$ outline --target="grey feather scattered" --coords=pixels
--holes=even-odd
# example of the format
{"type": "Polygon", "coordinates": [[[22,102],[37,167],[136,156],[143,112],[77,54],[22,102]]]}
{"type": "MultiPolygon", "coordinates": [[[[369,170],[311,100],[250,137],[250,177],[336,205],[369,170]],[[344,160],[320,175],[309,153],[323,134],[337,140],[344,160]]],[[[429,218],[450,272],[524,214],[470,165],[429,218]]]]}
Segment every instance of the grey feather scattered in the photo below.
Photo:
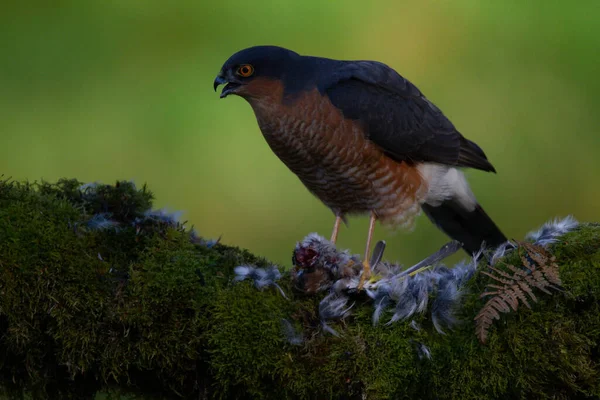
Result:
{"type": "Polygon", "coordinates": [[[375,303],[375,310],[372,317],[373,324],[374,326],[378,324],[380,317],[383,312],[388,306],[390,302],[390,300],[389,296],[385,295],[375,303]]]}
{"type": "MultiPolygon", "coordinates": [[[[134,214],[128,215],[129,225],[135,228],[138,235],[142,230],[142,226],[149,223],[170,227],[178,229],[185,228],[185,222],[181,222],[182,211],[169,211],[164,208],[155,210],[147,210],[141,214],[134,214]]],[[[109,212],[98,212],[82,223],[77,222],[68,224],[77,232],[78,227],[86,228],[89,230],[106,230],[111,229],[118,231],[125,228],[128,223],[121,220],[118,221],[113,218],[113,214],[109,212]]],[[[92,183],[81,184],[78,188],[82,198],[92,202],[97,201],[98,191],[108,186],[98,182],[90,182],[92,183]]],[[[189,238],[192,243],[211,247],[218,243],[220,239],[214,240],[201,238],[193,227],[189,232],[189,238]]],[[[134,190],[136,186],[133,181],[128,181],[134,190]]]]}
{"type": "Polygon", "coordinates": [[[287,342],[293,345],[301,345],[304,341],[302,333],[297,332],[290,321],[286,319],[282,319],[282,330],[287,342]]]}
{"type": "Polygon", "coordinates": [[[410,324],[410,327],[417,331],[420,331],[421,329],[421,327],[419,323],[414,320],[412,320],[410,324]]]}
{"type": "Polygon", "coordinates": [[[427,269],[414,275],[407,275],[398,267],[384,264],[385,271],[379,271],[383,277],[367,289],[367,293],[374,301],[375,309],[373,315],[373,323],[377,324],[384,310],[388,307],[394,306],[394,313],[387,325],[407,319],[418,313],[424,313],[429,307],[431,294],[435,294],[435,299],[431,307],[431,315],[434,326],[438,332],[443,333],[442,326],[450,327],[456,323],[453,313],[460,303],[462,294],[461,289],[464,285],[473,275],[477,267],[478,258],[481,257],[481,253],[476,253],[471,261],[458,263],[455,267],[450,269],[442,265],[427,269]]]}
{"type": "MultiPolygon", "coordinates": [[[[529,240],[535,244],[545,247],[556,242],[558,238],[575,229],[579,226],[579,222],[572,216],[568,216],[562,219],[555,219],[544,224],[538,230],[529,232],[525,237],[526,240],[529,240]]],[[[498,261],[512,251],[517,248],[516,244],[509,241],[497,247],[492,254],[490,261],[490,265],[494,266],[498,261]]]]}
{"type": "Polygon", "coordinates": [[[193,227],[190,231],[190,241],[195,244],[202,245],[206,247],[211,248],[213,247],[220,242],[221,238],[215,239],[208,239],[202,238],[194,228],[193,227]]]}
{"type": "Polygon", "coordinates": [[[324,331],[329,333],[334,336],[339,337],[340,337],[340,335],[337,331],[332,328],[324,321],[322,321],[321,324],[324,331]]]}
{"type": "MultiPolygon", "coordinates": [[[[442,266],[428,269],[414,275],[410,274],[424,268],[430,267],[430,262],[438,262],[442,257],[457,251],[456,242],[450,242],[437,253],[407,270],[399,265],[385,262],[378,262],[373,269],[380,279],[366,282],[364,288],[367,294],[373,299],[374,309],[371,320],[375,326],[379,323],[385,310],[389,308],[393,309],[393,314],[387,324],[407,319],[416,314],[426,312],[430,303],[430,296],[439,291],[433,306],[431,307],[432,317],[439,331],[444,324],[453,324],[452,311],[460,301],[460,288],[473,274],[476,268],[476,261],[471,263],[462,263],[452,270],[442,266]]],[[[344,294],[355,292],[360,280],[360,270],[349,276],[347,266],[342,276],[342,269],[346,264],[361,262],[346,251],[338,251],[335,246],[324,238],[312,233],[296,246],[295,253],[298,257],[294,260],[303,263],[305,268],[322,268],[328,271],[333,279],[324,281],[322,289],[330,291],[330,295],[324,298],[320,305],[320,314],[326,331],[333,333],[331,328],[326,324],[327,320],[339,317],[334,314],[345,311],[347,299],[344,294]]],[[[373,258],[379,260],[386,243],[378,246],[373,258]]],[[[303,269],[297,272],[296,279],[301,280],[303,269]]]]}
{"type": "Polygon", "coordinates": [[[427,307],[429,298],[430,284],[423,275],[416,275],[415,279],[411,280],[412,284],[411,292],[413,296],[416,300],[417,306],[416,312],[421,313],[425,311],[427,307]]]}
{"type": "Polygon", "coordinates": [[[439,281],[437,295],[433,303],[431,312],[432,316],[432,321],[436,330],[440,333],[443,334],[442,326],[452,327],[456,322],[454,315],[454,308],[459,305],[460,297],[460,290],[455,280],[447,279],[439,281]]]}
{"type": "MultiPolygon", "coordinates": [[[[439,266],[412,276],[390,277],[390,283],[381,284],[377,286],[376,290],[371,290],[371,297],[383,298],[386,293],[395,304],[395,312],[388,324],[407,319],[417,313],[424,313],[428,308],[430,297],[435,292],[435,299],[431,307],[432,320],[437,331],[443,333],[442,326],[451,326],[456,322],[452,312],[459,305],[461,298],[461,288],[475,272],[476,263],[462,263],[451,269],[439,266]]],[[[376,307],[376,312],[380,315],[382,311],[376,307]]]]}
{"type": "Polygon", "coordinates": [[[165,209],[160,209],[158,210],[149,210],[144,213],[145,218],[169,224],[174,226],[180,224],[180,219],[183,213],[183,212],[179,211],[169,212],[165,209]]]}
{"type": "Polygon", "coordinates": [[[418,343],[417,348],[417,353],[420,359],[426,358],[430,360],[432,358],[430,349],[426,345],[422,343],[418,343]]]}
{"type": "Polygon", "coordinates": [[[271,286],[275,287],[285,299],[287,297],[277,282],[281,278],[281,274],[277,267],[273,266],[265,269],[249,265],[243,265],[241,266],[235,267],[234,271],[235,275],[234,281],[242,281],[248,279],[253,281],[254,285],[257,289],[262,289],[271,286]]]}
{"type": "Polygon", "coordinates": [[[410,282],[414,279],[397,279],[390,286],[389,296],[395,303],[395,311],[391,319],[388,324],[411,317],[417,309],[417,298],[416,300],[410,286],[410,282]]]}
{"type": "Polygon", "coordinates": [[[386,284],[382,284],[379,290],[374,291],[367,289],[367,293],[374,301],[375,309],[372,317],[373,325],[377,325],[384,310],[390,305],[391,301],[389,294],[389,288],[386,284]]]}
{"type": "Polygon", "coordinates": [[[568,216],[560,220],[557,219],[547,222],[540,229],[531,232],[526,235],[526,239],[532,240],[536,244],[546,246],[555,242],[556,242],[559,237],[577,228],[579,223],[573,216],[568,216]]]}
{"type": "Polygon", "coordinates": [[[319,315],[321,320],[321,324],[324,330],[335,336],[340,336],[337,332],[326,323],[330,320],[342,319],[348,316],[353,305],[347,306],[349,298],[345,295],[332,292],[324,298],[319,304],[319,315]]]}
{"type": "Polygon", "coordinates": [[[491,258],[490,259],[490,264],[493,266],[502,258],[509,252],[513,250],[517,247],[514,243],[508,241],[497,247],[492,254],[491,258]]]}
{"type": "Polygon", "coordinates": [[[92,216],[85,224],[89,229],[96,230],[104,230],[113,229],[118,230],[120,225],[118,221],[111,220],[112,214],[110,213],[99,213],[92,216]]]}
{"type": "MultiPolygon", "coordinates": [[[[379,323],[385,310],[389,308],[393,310],[393,314],[387,325],[407,319],[417,314],[422,314],[430,309],[432,323],[439,333],[444,334],[444,328],[452,328],[457,322],[454,312],[460,305],[465,285],[474,274],[485,252],[481,251],[476,253],[470,259],[458,263],[452,269],[442,265],[431,266],[431,262],[420,263],[408,269],[404,269],[398,264],[381,262],[376,265],[373,271],[380,279],[365,282],[364,290],[373,301],[374,308],[372,319],[374,326],[379,323]],[[434,300],[430,301],[432,295],[434,300]]],[[[357,258],[346,251],[338,251],[332,243],[315,234],[310,234],[296,246],[296,251],[306,249],[316,250],[316,254],[304,259],[312,267],[318,266],[329,270],[333,278],[325,288],[330,293],[319,303],[319,314],[323,330],[337,336],[337,332],[328,325],[328,321],[344,318],[350,314],[349,298],[347,294],[355,292],[361,275],[347,275],[342,276],[342,267],[349,263],[356,263],[357,258]]],[[[576,228],[579,224],[572,216],[559,220],[555,220],[547,223],[538,230],[526,236],[536,244],[545,246],[554,242],[562,235],[576,228]]],[[[265,270],[249,266],[236,267],[236,281],[252,279],[258,289],[273,285],[283,293],[276,282],[282,276],[275,267],[265,270]]],[[[492,265],[517,247],[514,243],[506,242],[487,255],[492,265]]],[[[425,345],[419,344],[419,357],[431,359],[431,352],[425,345]]],[[[413,319],[409,326],[418,331],[422,327],[413,319]]],[[[437,260],[431,256],[427,259],[437,260]]]]}
{"type": "Polygon", "coordinates": [[[335,293],[331,293],[320,301],[319,308],[319,315],[322,320],[341,319],[347,317],[352,306],[347,306],[349,299],[347,296],[335,293]]]}
{"type": "Polygon", "coordinates": [[[79,186],[79,191],[83,192],[87,192],[95,190],[101,183],[99,182],[89,182],[91,183],[86,183],[79,186]]]}

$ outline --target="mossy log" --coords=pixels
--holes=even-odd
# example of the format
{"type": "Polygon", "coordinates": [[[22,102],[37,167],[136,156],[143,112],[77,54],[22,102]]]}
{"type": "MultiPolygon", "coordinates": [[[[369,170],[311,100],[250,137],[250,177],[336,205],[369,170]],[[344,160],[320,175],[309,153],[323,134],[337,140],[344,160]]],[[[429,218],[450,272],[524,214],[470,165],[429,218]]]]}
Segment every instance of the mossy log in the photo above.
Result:
{"type": "Polygon", "coordinates": [[[563,291],[538,295],[538,302],[503,315],[490,329],[485,345],[480,343],[475,334],[474,318],[486,302],[479,297],[491,279],[479,269],[466,285],[466,294],[456,317],[462,322],[443,334],[437,333],[426,313],[413,317],[422,329],[412,329],[410,321],[372,325],[372,300],[356,294],[351,315],[333,325],[339,337],[322,330],[317,307],[325,294],[306,295],[295,290],[290,274],[284,271],[278,283],[286,297],[275,287],[258,289],[249,281],[236,282],[233,268],[240,265],[270,266],[270,262],[241,249],[207,241],[163,213],[151,211],[152,195],[146,188],[138,189],[128,181],[110,185],[83,185],[75,180],[62,180],[55,184],[34,184],[0,181],[0,386],[7,397],[19,397],[26,393],[34,398],[92,398],[101,391],[106,396],[124,393],[163,398],[374,399],[591,399],[600,397],[600,225],[584,223],[549,247],[559,267],[563,291]],[[424,357],[418,346],[425,345],[430,357],[424,357]],[[302,337],[291,341],[289,329],[302,337]]]}

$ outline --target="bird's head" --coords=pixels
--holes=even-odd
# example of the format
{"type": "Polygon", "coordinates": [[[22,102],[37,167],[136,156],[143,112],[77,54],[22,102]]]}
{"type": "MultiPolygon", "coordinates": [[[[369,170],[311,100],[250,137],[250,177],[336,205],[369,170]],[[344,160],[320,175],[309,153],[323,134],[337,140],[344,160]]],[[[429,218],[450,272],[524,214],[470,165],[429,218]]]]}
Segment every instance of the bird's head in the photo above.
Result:
{"type": "Polygon", "coordinates": [[[242,50],[234,54],[225,62],[215,80],[214,81],[214,91],[222,84],[226,84],[221,93],[220,97],[223,98],[231,94],[237,95],[248,99],[266,95],[265,91],[270,90],[263,84],[266,82],[279,82],[283,80],[285,74],[296,61],[301,58],[298,54],[284,48],[273,46],[257,46],[242,50]]]}

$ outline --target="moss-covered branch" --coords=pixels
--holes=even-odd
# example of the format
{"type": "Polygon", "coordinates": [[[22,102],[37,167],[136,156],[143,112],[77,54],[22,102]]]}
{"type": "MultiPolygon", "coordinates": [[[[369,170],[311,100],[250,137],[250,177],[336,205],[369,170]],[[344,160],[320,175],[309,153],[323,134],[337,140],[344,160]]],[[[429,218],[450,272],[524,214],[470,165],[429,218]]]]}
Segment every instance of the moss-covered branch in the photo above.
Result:
{"type": "MultiPolygon", "coordinates": [[[[288,272],[277,281],[287,298],[272,286],[258,290],[250,281],[235,282],[234,267],[241,265],[269,266],[268,261],[236,248],[203,240],[167,215],[151,211],[152,194],[129,183],[82,186],[80,182],[67,180],[52,184],[29,184],[0,181],[0,384],[6,394],[16,396],[25,391],[37,398],[92,398],[96,392],[130,392],[164,397],[209,398],[390,398],[483,399],[506,398],[598,398],[600,394],[600,226],[585,223],[563,237],[549,249],[555,255],[564,291],[551,295],[541,294],[533,305],[504,315],[492,326],[484,346],[475,337],[474,318],[485,303],[479,296],[491,279],[478,271],[468,282],[462,306],[457,315],[461,322],[443,336],[435,330],[427,313],[389,325],[372,323],[373,303],[367,296],[354,296],[351,316],[333,324],[339,338],[324,331],[317,311],[324,294],[308,295],[296,291],[288,272]]],[[[511,263],[520,262],[514,254],[511,263]]]]}

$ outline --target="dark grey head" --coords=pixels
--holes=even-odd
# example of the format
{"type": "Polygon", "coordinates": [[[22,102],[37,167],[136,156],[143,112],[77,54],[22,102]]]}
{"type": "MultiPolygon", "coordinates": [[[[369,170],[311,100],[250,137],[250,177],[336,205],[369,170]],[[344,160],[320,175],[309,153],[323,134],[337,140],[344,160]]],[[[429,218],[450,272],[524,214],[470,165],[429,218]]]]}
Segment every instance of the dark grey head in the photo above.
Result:
{"type": "Polygon", "coordinates": [[[244,87],[254,80],[261,78],[284,81],[286,75],[293,75],[301,62],[302,57],[293,51],[281,47],[273,46],[255,46],[240,51],[234,54],[225,62],[215,80],[214,85],[215,92],[219,85],[226,84],[221,94],[221,98],[225,97],[230,94],[236,94],[241,96],[250,95],[244,87]]]}

